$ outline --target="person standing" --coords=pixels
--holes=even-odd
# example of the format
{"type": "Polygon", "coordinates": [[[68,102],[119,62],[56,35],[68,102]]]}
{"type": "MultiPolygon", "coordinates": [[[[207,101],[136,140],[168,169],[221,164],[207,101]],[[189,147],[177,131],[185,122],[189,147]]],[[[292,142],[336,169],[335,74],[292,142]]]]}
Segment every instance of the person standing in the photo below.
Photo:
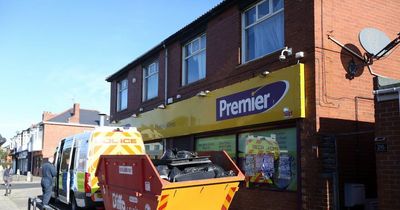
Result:
{"type": "Polygon", "coordinates": [[[3,179],[6,191],[4,195],[7,196],[10,194],[11,194],[11,185],[13,170],[9,164],[4,171],[3,174],[3,179]]]}
{"type": "Polygon", "coordinates": [[[43,196],[42,200],[43,204],[43,209],[51,209],[49,205],[48,207],[48,204],[50,200],[53,188],[53,177],[57,176],[56,175],[56,170],[53,164],[54,159],[52,158],[54,157],[49,157],[47,162],[42,165],[42,175],[41,184],[43,196]]]}

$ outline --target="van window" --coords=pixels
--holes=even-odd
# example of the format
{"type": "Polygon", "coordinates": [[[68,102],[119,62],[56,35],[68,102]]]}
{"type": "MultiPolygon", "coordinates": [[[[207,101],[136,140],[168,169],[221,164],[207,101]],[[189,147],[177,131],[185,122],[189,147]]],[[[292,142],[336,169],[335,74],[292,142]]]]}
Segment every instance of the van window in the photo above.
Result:
{"type": "Polygon", "coordinates": [[[75,146],[72,151],[72,157],[70,162],[71,164],[70,168],[71,170],[75,169],[76,165],[75,162],[76,148],[75,146]]]}
{"type": "Polygon", "coordinates": [[[77,164],[77,170],[82,172],[86,170],[87,164],[88,146],[88,140],[82,139],[81,138],[78,142],[79,148],[79,154],[77,164]]]}
{"type": "Polygon", "coordinates": [[[67,148],[63,151],[62,155],[61,164],[61,168],[60,168],[62,172],[67,171],[68,169],[69,163],[70,165],[70,161],[69,157],[70,159],[71,148],[67,148]]]}

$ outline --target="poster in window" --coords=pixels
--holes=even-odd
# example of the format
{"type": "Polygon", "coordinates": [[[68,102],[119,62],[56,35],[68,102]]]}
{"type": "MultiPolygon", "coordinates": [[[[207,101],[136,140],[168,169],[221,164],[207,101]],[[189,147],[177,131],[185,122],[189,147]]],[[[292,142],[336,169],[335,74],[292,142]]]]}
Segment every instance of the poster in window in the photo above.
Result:
{"type": "Polygon", "coordinates": [[[288,128],[286,129],[282,129],[262,131],[243,133],[239,135],[239,164],[242,170],[245,174],[248,187],[253,187],[271,189],[288,190],[293,191],[297,190],[297,156],[296,133],[296,128],[288,128]]]}

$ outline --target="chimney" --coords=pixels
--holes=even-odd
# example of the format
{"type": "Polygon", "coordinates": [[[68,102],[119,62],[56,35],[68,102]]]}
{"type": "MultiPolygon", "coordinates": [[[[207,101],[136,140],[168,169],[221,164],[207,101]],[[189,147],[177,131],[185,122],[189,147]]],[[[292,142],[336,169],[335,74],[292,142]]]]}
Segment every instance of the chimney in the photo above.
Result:
{"type": "Polygon", "coordinates": [[[69,119],[69,123],[79,123],[80,119],[80,104],[78,103],[74,103],[73,105],[72,114],[71,112],[71,117],[69,119]]]}
{"type": "Polygon", "coordinates": [[[54,117],[56,115],[50,112],[44,111],[42,115],[42,121],[47,121],[54,117]]]}
{"type": "Polygon", "coordinates": [[[106,114],[104,114],[100,113],[99,115],[100,117],[99,126],[104,126],[106,114]]]}

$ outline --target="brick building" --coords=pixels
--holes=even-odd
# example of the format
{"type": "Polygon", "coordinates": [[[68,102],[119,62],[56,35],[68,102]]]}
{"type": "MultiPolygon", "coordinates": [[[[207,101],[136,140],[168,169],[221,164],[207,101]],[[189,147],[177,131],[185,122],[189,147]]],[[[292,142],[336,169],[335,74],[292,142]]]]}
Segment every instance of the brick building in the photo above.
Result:
{"type": "MultiPolygon", "coordinates": [[[[340,41],[359,55],[363,55],[364,51],[358,41],[358,34],[365,27],[375,27],[385,32],[391,37],[395,36],[400,25],[397,12],[400,8],[400,2],[394,0],[382,2],[372,1],[340,1],[226,0],[221,3],[106,79],[111,85],[111,95],[110,118],[118,125],[130,124],[139,128],[149,148],[156,148],[161,153],[163,148],[175,147],[181,149],[200,151],[225,149],[238,164],[248,178],[235,197],[230,209],[341,209],[345,207],[354,208],[372,203],[377,197],[374,149],[374,121],[373,76],[357,57],[349,53],[331,40],[328,36],[340,41]],[[361,196],[356,200],[348,200],[350,192],[361,196]],[[349,64],[355,64],[356,71],[348,71],[349,64]]],[[[400,73],[394,71],[400,63],[398,49],[385,59],[373,63],[373,73],[399,78],[400,73]]]]}
{"type": "MultiPolygon", "coordinates": [[[[14,169],[20,169],[21,174],[25,174],[29,171],[31,171],[33,175],[40,175],[40,169],[43,159],[53,156],[56,148],[61,140],[66,137],[79,133],[92,130],[97,126],[99,126],[101,116],[99,111],[85,109],[81,109],[79,103],[74,103],[72,108],[58,114],[54,114],[50,112],[43,112],[41,122],[34,125],[27,129],[22,131],[13,138],[14,139],[11,144],[12,150],[14,169]]],[[[108,124],[107,119],[104,123],[108,124]]]]}
{"type": "Polygon", "coordinates": [[[380,78],[377,82],[375,102],[376,137],[375,141],[376,147],[376,164],[378,188],[379,208],[381,210],[394,209],[400,209],[400,159],[400,131],[399,127],[400,123],[400,106],[399,102],[400,98],[400,81],[390,81],[380,78]]]}

